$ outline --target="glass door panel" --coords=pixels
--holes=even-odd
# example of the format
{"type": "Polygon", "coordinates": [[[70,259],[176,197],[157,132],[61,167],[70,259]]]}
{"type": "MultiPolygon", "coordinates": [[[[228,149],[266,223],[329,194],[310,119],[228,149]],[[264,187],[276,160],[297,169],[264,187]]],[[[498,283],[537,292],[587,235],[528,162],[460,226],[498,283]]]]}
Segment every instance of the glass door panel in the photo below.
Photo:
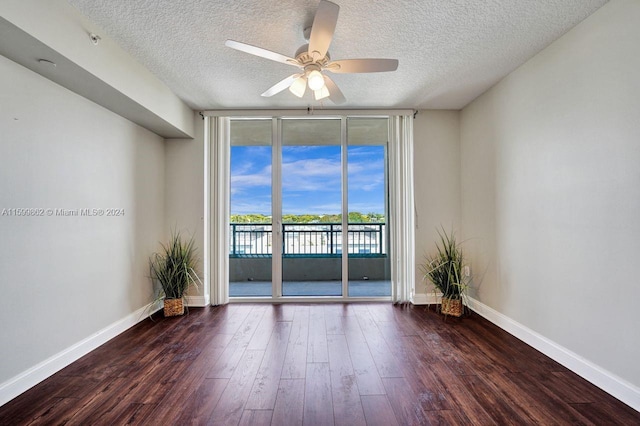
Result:
{"type": "Polygon", "coordinates": [[[282,296],[342,296],[342,228],[341,224],[342,198],[341,119],[282,119],[282,160],[281,164],[282,198],[282,296]]]}
{"type": "Polygon", "coordinates": [[[272,240],[273,236],[272,217],[272,120],[254,120],[231,120],[230,125],[231,148],[230,205],[229,291],[230,297],[272,297],[272,240]]]}
{"type": "Polygon", "coordinates": [[[388,197],[387,162],[388,118],[349,118],[347,122],[348,206],[348,269],[349,273],[348,297],[391,297],[390,264],[389,256],[387,216],[388,197]]]}

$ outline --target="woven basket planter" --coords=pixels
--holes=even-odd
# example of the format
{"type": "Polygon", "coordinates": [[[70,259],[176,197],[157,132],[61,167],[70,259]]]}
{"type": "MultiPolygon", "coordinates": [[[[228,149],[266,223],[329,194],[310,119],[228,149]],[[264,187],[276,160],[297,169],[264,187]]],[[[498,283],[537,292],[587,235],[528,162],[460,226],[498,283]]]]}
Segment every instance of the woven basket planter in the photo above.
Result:
{"type": "Polygon", "coordinates": [[[184,314],[184,308],[183,301],[180,297],[180,299],[164,299],[164,316],[167,317],[175,316],[179,316],[184,314]]]}
{"type": "Polygon", "coordinates": [[[451,299],[443,297],[441,303],[441,313],[445,315],[449,315],[453,316],[458,317],[462,316],[463,310],[463,305],[461,299],[451,299]]]}

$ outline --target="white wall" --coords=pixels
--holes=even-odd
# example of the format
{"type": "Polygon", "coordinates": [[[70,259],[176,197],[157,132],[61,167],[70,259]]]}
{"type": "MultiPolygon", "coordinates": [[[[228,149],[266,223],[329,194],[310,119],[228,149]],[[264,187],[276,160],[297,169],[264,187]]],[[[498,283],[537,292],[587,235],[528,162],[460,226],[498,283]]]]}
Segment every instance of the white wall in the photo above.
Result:
{"type": "Polygon", "coordinates": [[[85,17],[65,0],[1,0],[0,8],[0,54],[12,59],[81,95],[158,134],[168,137],[189,137],[193,135],[192,110],[158,78],[112,40],[107,33],[85,17]],[[37,62],[38,57],[56,62],[57,67],[43,66],[37,62]],[[95,46],[89,37],[90,32],[102,37],[95,46]]]}
{"type": "MultiPolygon", "coordinates": [[[[204,121],[199,114],[193,113],[195,139],[166,139],[165,178],[165,207],[167,228],[171,231],[176,230],[185,236],[193,236],[200,260],[200,277],[204,282],[204,266],[205,245],[204,236],[205,232],[204,224],[204,121]]],[[[190,289],[188,303],[192,305],[208,305],[209,284],[205,284],[204,288],[190,289]]]]}
{"type": "Polygon", "coordinates": [[[164,139],[0,56],[0,221],[0,283],[3,299],[0,315],[0,390],[4,391],[11,379],[134,313],[152,300],[152,291],[147,275],[147,260],[164,233],[164,139]],[[13,208],[72,209],[124,209],[125,215],[117,217],[65,217],[54,214],[34,217],[14,216],[2,210],[13,208]]]}
{"type": "Polygon", "coordinates": [[[640,290],[637,271],[640,257],[640,45],[640,3],[636,0],[613,0],[466,107],[461,114],[462,226],[473,257],[475,296],[482,303],[631,384],[637,398],[640,381],[640,322],[637,312],[640,290]]]}
{"type": "Polygon", "coordinates": [[[416,294],[415,303],[427,303],[426,293],[432,291],[423,280],[419,267],[428,252],[432,251],[438,238],[438,229],[442,227],[448,232],[453,231],[461,238],[460,221],[460,142],[459,125],[460,113],[456,111],[441,111],[429,110],[419,112],[414,122],[414,174],[416,221],[415,249],[417,270],[416,275],[416,294]]]}

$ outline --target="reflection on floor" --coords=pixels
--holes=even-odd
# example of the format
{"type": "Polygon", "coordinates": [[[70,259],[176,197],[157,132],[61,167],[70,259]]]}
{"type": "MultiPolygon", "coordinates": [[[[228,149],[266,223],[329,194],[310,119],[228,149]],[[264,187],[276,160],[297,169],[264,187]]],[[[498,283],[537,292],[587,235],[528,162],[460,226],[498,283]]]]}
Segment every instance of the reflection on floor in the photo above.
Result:
{"type": "MultiPolygon", "coordinates": [[[[342,283],[338,281],[286,281],[283,284],[283,295],[288,296],[342,296],[342,283]]],[[[349,297],[387,297],[391,296],[391,285],[390,281],[360,280],[362,281],[349,281],[349,297]]],[[[271,296],[272,292],[272,283],[269,281],[246,281],[242,282],[230,282],[230,297],[256,297],[271,296]]]]}

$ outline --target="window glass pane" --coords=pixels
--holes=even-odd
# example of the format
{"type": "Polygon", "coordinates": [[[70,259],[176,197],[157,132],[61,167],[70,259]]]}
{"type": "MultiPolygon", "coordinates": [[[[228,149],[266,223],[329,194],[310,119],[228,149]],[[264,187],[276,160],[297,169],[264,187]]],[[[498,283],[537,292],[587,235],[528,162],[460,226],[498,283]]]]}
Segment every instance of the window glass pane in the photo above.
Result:
{"type": "Polygon", "coordinates": [[[388,118],[350,118],[347,123],[348,201],[348,253],[349,275],[348,296],[353,297],[374,297],[391,296],[390,265],[388,253],[387,198],[388,191],[386,165],[388,130],[388,118]]]}
{"type": "Polygon", "coordinates": [[[251,297],[266,296],[271,297],[272,293],[272,176],[271,120],[232,120],[230,124],[231,144],[231,177],[229,270],[230,276],[230,297],[251,297]]]}
{"type": "Polygon", "coordinates": [[[342,240],[341,219],[341,149],[340,120],[332,119],[283,119],[282,174],[283,270],[283,296],[342,296],[342,287],[341,244],[342,240]]]}

